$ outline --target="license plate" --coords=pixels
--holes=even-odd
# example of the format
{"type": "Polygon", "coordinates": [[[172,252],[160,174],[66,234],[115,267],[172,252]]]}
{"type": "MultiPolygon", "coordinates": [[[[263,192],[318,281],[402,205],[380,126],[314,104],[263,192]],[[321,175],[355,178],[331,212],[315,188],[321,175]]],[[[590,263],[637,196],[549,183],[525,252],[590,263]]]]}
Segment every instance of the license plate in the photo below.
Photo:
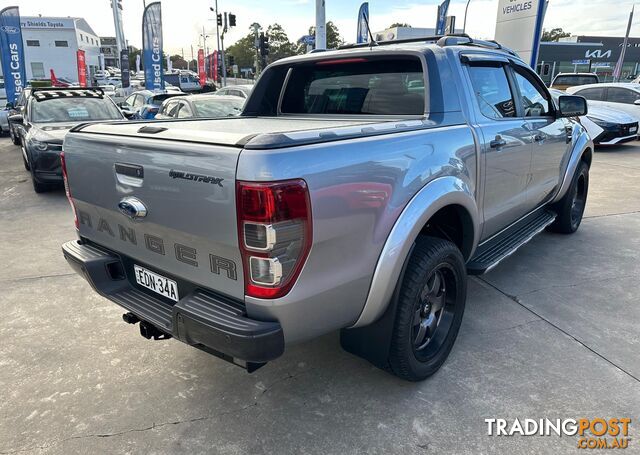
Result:
{"type": "Polygon", "coordinates": [[[177,302],[179,300],[177,283],[174,281],[138,265],[134,265],[134,272],[136,281],[138,284],[163,296],[177,302]]]}

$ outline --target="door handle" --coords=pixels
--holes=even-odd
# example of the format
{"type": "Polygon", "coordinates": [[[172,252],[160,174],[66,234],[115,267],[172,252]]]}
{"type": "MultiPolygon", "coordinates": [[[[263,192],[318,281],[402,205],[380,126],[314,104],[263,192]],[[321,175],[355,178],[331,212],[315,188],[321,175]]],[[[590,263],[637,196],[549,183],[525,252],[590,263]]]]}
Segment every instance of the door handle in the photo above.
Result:
{"type": "Polygon", "coordinates": [[[507,142],[499,135],[497,135],[494,140],[493,139],[490,143],[490,147],[495,149],[499,149],[507,145],[507,142]]]}

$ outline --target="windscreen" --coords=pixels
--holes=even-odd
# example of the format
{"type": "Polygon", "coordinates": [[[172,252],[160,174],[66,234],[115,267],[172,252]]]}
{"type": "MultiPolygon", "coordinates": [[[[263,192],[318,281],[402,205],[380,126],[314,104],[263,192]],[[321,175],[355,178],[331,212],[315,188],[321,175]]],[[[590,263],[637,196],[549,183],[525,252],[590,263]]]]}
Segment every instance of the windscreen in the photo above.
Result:
{"type": "Polygon", "coordinates": [[[86,98],[76,97],[74,98],[57,98],[38,101],[34,100],[31,104],[31,116],[33,121],[37,123],[70,122],[77,122],[107,120],[121,120],[123,117],[117,107],[111,102],[103,98],[86,98]]]}
{"type": "Polygon", "coordinates": [[[280,111],[287,114],[383,115],[423,115],[425,111],[425,81],[421,61],[416,57],[372,58],[347,58],[314,62],[293,66],[287,83],[280,111]]]}
{"type": "Polygon", "coordinates": [[[217,100],[213,97],[209,96],[209,99],[196,100],[192,101],[196,111],[196,116],[201,118],[218,117],[236,116],[240,115],[244,101],[243,99],[233,100],[217,100]]]}

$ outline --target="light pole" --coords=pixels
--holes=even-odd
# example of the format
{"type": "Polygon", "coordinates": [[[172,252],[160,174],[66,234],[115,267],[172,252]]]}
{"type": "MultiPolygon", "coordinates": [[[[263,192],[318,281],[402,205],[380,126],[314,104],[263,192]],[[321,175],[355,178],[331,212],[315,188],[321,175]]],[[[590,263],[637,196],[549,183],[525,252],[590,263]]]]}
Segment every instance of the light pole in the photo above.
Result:
{"type": "MultiPolygon", "coordinates": [[[[218,53],[222,56],[223,66],[223,70],[224,72],[224,58],[223,54],[220,54],[221,50],[220,41],[220,34],[219,29],[220,25],[218,21],[218,4],[217,0],[215,0],[215,10],[213,7],[209,7],[210,11],[214,12],[216,16],[215,21],[216,19],[216,29],[217,47],[218,53]]],[[[226,83],[226,75],[223,73],[223,84],[226,83]]],[[[216,77],[217,79],[217,74],[216,77]]]]}
{"type": "Polygon", "coordinates": [[[315,39],[315,49],[326,49],[326,23],[325,4],[325,0],[316,0],[316,16],[315,39]]]}
{"type": "MultiPolygon", "coordinates": [[[[463,26],[463,33],[466,33],[466,28],[467,16],[469,5],[471,1],[472,0],[468,0],[465,8],[465,12],[463,26]]],[[[455,30],[454,31],[455,33],[455,30]]]]}

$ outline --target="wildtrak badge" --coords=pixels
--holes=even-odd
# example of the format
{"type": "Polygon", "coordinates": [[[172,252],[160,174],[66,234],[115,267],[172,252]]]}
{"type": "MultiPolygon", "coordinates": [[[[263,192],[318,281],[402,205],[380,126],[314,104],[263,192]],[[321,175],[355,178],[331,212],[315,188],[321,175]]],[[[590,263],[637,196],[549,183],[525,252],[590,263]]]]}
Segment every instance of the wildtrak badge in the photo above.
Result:
{"type": "Polygon", "coordinates": [[[225,179],[215,177],[179,171],[171,169],[169,172],[169,176],[174,179],[181,179],[195,181],[193,182],[209,183],[223,187],[222,182],[225,179]]]}

